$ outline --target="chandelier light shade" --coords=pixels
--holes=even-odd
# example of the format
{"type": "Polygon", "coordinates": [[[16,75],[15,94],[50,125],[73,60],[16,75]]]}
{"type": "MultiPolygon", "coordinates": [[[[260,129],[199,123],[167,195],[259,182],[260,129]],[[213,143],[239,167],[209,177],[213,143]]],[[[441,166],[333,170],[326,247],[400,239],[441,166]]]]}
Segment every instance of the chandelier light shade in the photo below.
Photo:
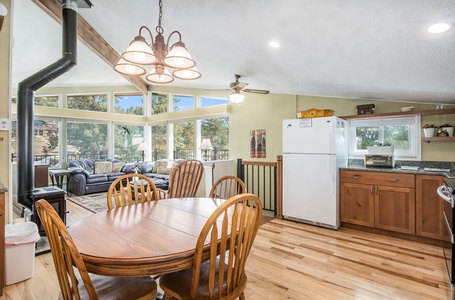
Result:
{"type": "Polygon", "coordinates": [[[197,69],[196,67],[191,67],[193,68],[185,69],[178,69],[173,72],[172,75],[177,78],[185,80],[192,80],[200,78],[202,75],[197,69]]]}
{"type": "Polygon", "coordinates": [[[146,77],[146,80],[154,83],[163,84],[169,83],[174,81],[174,77],[185,80],[192,80],[200,78],[202,75],[196,68],[196,63],[192,58],[183,42],[179,31],[173,31],[169,36],[166,43],[163,35],[164,31],[161,25],[162,17],[162,0],[159,0],[159,16],[158,25],[156,29],[157,34],[154,40],[152,33],[146,26],[142,26],[139,30],[139,35],[135,37],[121,57],[119,61],[113,68],[118,72],[126,75],[135,76],[142,76],[147,72],[143,66],[152,65],[152,69],[146,77]],[[142,30],[148,31],[151,41],[149,45],[146,40],[141,34],[142,30]],[[171,46],[169,42],[174,35],[178,35],[178,41],[171,46]],[[166,67],[177,69],[171,73],[166,67]]]}
{"type": "Polygon", "coordinates": [[[168,66],[172,68],[179,69],[185,69],[193,67],[197,64],[195,62],[191,57],[191,56],[185,47],[185,44],[181,42],[177,42],[172,48],[170,52],[169,52],[164,60],[164,63],[168,66]]]}
{"type": "Polygon", "coordinates": [[[120,73],[130,75],[136,76],[140,76],[146,74],[146,71],[142,66],[134,64],[131,63],[122,58],[119,61],[114,67],[115,70],[120,73]]]}
{"type": "Polygon", "coordinates": [[[244,100],[245,96],[242,94],[240,94],[240,91],[235,91],[229,95],[229,98],[232,103],[242,103],[244,100]]]}
{"type": "Polygon", "coordinates": [[[147,80],[154,83],[163,84],[170,83],[174,81],[174,79],[171,75],[169,71],[161,64],[157,64],[152,67],[152,69],[148,75],[147,74],[146,80],[147,80]]]}
{"type": "Polygon", "coordinates": [[[157,59],[143,37],[141,36],[136,36],[127,49],[122,55],[122,58],[127,61],[132,63],[137,64],[149,65],[155,63],[157,59]]]}

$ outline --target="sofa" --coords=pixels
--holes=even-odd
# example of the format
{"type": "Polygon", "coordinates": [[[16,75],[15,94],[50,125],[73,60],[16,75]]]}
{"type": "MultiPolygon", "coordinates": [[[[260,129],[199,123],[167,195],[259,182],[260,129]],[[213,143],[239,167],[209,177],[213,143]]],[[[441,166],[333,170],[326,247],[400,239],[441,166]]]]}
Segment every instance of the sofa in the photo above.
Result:
{"type": "Polygon", "coordinates": [[[136,172],[150,177],[159,189],[167,190],[169,185],[169,173],[173,166],[181,160],[161,160],[154,162],[127,163],[116,160],[107,159],[103,160],[87,159],[68,160],[67,168],[71,173],[69,177],[68,186],[68,193],[80,196],[87,194],[102,192],[107,192],[112,182],[119,177],[125,174],[136,172]]]}

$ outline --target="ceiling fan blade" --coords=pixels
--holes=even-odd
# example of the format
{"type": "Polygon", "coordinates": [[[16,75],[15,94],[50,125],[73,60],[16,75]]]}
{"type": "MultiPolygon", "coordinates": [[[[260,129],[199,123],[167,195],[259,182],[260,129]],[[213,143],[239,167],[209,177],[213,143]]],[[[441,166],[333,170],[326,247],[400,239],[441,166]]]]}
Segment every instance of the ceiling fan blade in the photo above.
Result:
{"type": "Polygon", "coordinates": [[[268,90],[264,90],[252,89],[245,89],[242,91],[252,93],[264,94],[268,94],[269,92],[268,90]]]}
{"type": "Polygon", "coordinates": [[[237,88],[238,89],[244,89],[248,84],[249,83],[241,82],[233,82],[230,84],[230,88],[233,89],[237,88]]]}

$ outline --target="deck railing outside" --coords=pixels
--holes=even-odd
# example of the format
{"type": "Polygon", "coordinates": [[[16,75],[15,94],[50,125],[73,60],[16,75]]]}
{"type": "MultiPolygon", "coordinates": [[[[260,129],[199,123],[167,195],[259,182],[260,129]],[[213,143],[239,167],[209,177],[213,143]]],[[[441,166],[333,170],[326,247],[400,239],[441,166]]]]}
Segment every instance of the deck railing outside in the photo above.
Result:
{"type": "MultiPolygon", "coordinates": [[[[51,167],[59,167],[60,159],[59,155],[34,155],[34,163],[43,163],[47,164],[51,167]]],[[[72,153],[66,153],[66,161],[80,159],[107,159],[107,153],[86,154],[72,153]]],[[[207,157],[203,157],[202,160],[225,160],[229,159],[229,150],[219,150],[216,149],[207,151],[207,157]]],[[[125,153],[121,154],[115,154],[114,159],[125,162],[138,162],[143,161],[144,157],[139,153],[125,153]]],[[[192,149],[184,149],[176,148],[174,151],[174,159],[182,159],[193,158],[193,153],[194,153],[192,149]]],[[[166,158],[166,154],[161,154],[159,150],[154,150],[152,154],[152,161],[166,158]]],[[[18,159],[17,158],[13,153],[12,158],[12,163],[18,159]]]]}

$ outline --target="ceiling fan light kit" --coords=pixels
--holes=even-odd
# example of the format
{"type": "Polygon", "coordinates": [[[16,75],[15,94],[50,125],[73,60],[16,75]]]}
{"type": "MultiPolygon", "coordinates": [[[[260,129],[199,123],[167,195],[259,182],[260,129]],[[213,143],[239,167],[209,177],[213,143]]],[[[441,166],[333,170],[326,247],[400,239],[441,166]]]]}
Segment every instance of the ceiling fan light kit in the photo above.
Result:
{"type": "Polygon", "coordinates": [[[233,91],[229,96],[230,101],[233,103],[242,103],[244,101],[245,95],[239,93],[241,92],[237,91],[239,92],[233,91]]]}
{"type": "Polygon", "coordinates": [[[159,20],[156,29],[157,34],[154,41],[152,33],[146,26],[141,26],[139,30],[139,35],[135,37],[121,57],[118,63],[114,66],[114,70],[122,74],[134,76],[143,76],[146,72],[142,65],[153,65],[152,69],[145,79],[154,83],[165,84],[174,81],[174,77],[185,80],[192,80],[200,78],[202,75],[196,68],[196,63],[192,58],[181,39],[181,35],[179,31],[173,31],[169,36],[166,43],[163,35],[164,31],[161,25],[162,17],[162,0],[159,0],[159,20]],[[151,42],[149,45],[146,40],[141,34],[142,30],[147,30],[150,36],[151,42]],[[169,42],[173,35],[178,35],[179,40],[170,47],[169,42]],[[166,67],[177,69],[171,74],[166,67]]]}
{"type": "Polygon", "coordinates": [[[236,74],[235,75],[236,80],[230,84],[230,88],[233,92],[229,95],[229,98],[232,103],[241,103],[244,101],[245,95],[244,95],[240,93],[241,91],[245,92],[263,94],[267,94],[270,92],[267,90],[249,89],[245,89],[246,85],[247,87],[249,83],[241,82],[239,80],[241,76],[236,74]]]}

